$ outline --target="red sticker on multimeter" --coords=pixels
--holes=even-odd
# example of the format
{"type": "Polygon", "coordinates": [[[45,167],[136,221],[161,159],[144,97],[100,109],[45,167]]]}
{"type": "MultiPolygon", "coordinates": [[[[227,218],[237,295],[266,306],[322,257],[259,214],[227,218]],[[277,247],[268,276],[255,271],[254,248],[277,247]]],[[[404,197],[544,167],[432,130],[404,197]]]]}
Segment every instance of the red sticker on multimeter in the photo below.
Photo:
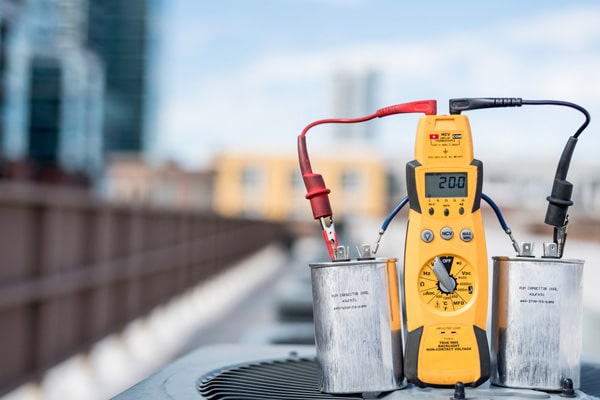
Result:
{"type": "Polygon", "coordinates": [[[438,140],[439,138],[439,134],[430,134],[429,137],[430,140],[438,140]]]}

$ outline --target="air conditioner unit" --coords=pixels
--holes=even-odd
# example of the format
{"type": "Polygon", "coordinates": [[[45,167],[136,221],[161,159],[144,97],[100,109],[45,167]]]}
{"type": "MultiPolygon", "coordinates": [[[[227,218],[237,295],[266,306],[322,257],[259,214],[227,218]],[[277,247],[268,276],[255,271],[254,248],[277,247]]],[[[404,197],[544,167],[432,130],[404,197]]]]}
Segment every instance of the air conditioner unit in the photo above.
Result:
{"type": "MultiPolygon", "coordinates": [[[[334,399],[342,400],[363,399],[362,394],[348,395],[333,395],[319,392],[320,373],[315,357],[315,346],[273,345],[232,345],[224,344],[201,348],[179,359],[114,398],[118,400],[157,399],[190,400],[208,399],[215,400],[259,400],[279,399],[283,400],[334,399]]],[[[495,387],[486,383],[477,388],[466,388],[466,398],[489,399],[558,399],[565,399],[560,393],[551,393],[529,390],[495,387]]],[[[446,400],[454,398],[454,389],[419,388],[409,385],[405,389],[381,394],[376,398],[384,400],[405,399],[434,399],[446,400]]],[[[575,399],[600,400],[600,391],[600,364],[583,362],[581,375],[582,389],[575,392],[575,399]]]]}

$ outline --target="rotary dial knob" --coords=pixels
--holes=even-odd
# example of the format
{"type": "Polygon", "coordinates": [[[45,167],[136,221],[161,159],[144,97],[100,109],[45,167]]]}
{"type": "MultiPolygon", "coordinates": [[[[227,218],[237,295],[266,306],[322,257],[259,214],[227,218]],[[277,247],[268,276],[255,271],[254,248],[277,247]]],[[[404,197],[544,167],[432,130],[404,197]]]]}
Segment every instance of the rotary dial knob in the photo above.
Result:
{"type": "Polygon", "coordinates": [[[475,275],[473,267],[468,263],[462,257],[454,255],[440,255],[430,260],[422,267],[418,281],[420,297],[426,304],[438,311],[445,312],[451,312],[460,310],[468,304],[473,297],[475,288],[475,275]]]}

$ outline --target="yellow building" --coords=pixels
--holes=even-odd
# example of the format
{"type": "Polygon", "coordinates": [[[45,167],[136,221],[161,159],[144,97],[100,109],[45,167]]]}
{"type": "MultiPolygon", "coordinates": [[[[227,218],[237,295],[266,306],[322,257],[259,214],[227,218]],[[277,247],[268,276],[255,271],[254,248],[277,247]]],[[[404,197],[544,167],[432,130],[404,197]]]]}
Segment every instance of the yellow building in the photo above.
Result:
{"type": "MultiPolygon", "coordinates": [[[[215,160],[214,209],[219,213],[226,216],[253,216],[277,221],[293,219],[312,219],[309,201],[305,199],[306,191],[301,176],[296,155],[284,155],[247,153],[245,154],[227,154],[220,156],[215,160]]],[[[326,185],[331,190],[330,199],[336,220],[349,216],[380,217],[386,214],[387,184],[386,168],[382,161],[364,154],[345,153],[332,156],[325,157],[311,156],[311,162],[314,172],[323,175],[326,185]]]]}

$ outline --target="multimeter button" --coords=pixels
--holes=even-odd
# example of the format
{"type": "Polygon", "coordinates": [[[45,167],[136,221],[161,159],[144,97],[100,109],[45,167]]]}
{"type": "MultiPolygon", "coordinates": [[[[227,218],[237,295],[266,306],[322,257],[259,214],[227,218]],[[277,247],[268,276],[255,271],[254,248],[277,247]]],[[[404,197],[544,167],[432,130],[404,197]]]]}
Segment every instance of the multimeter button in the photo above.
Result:
{"type": "Polygon", "coordinates": [[[428,229],[426,229],[421,232],[421,238],[424,242],[428,243],[432,241],[434,237],[434,235],[432,231],[428,229]]]}
{"type": "Polygon", "coordinates": [[[473,238],[473,232],[469,229],[466,228],[466,229],[461,230],[460,234],[460,238],[465,242],[470,242],[473,238]]]}
{"type": "Polygon", "coordinates": [[[444,216],[449,216],[450,211],[448,210],[450,209],[446,208],[444,210],[444,216]]]}
{"type": "Polygon", "coordinates": [[[428,211],[429,213],[429,215],[433,215],[435,211],[433,207],[430,207],[428,211]]]}
{"type": "Polygon", "coordinates": [[[446,240],[450,240],[453,236],[453,230],[449,227],[444,227],[443,229],[442,227],[440,234],[442,238],[446,240]]]}
{"type": "Polygon", "coordinates": [[[465,210],[464,211],[464,207],[460,207],[459,210],[459,214],[462,215],[463,215],[465,210]]]}

